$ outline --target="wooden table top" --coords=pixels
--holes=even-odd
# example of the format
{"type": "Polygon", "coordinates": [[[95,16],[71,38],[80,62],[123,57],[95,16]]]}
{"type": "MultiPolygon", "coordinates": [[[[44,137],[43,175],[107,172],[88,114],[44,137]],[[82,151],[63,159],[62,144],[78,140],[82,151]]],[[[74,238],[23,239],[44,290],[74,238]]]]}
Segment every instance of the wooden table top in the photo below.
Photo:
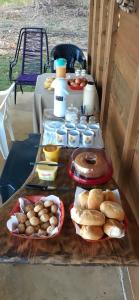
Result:
{"type": "MultiPolygon", "coordinates": [[[[27,190],[23,185],[0,209],[0,262],[5,263],[24,263],[62,265],[116,265],[114,266],[123,265],[139,265],[139,229],[129,205],[125,198],[121,196],[123,206],[128,219],[128,228],[126,236],[120,239],[113,239],[92,243],[86,241],[74,233],[76,231],[70,218],[69,207],[74,199],[74,189],[76,188],[76,184],[68,177],[67,170],[67,163],[72,150],[73,149],[62,149],[60,161],[65,162],[65,167],[59,168],[56,182],[57,186],[61,186],[66,185],[70,189],[67,191],[50,191],[43,192],[32,190],[27,190]],[[9,232],[6,226],[6,223],[9,217],[10,212],[17,200],[19,196],[32,195],[39,195],[37,194],[48,195],[53,194],[59,196],[63,201],[65,209],[65,218],[63,227],[60,235],[55,238],[46,240],[28,240],[18,237],[13,237],[9,232]]],[[[25,183],[41,183],[36,174],[33,172],[25,183]]],[[[108,188],[118,188],[112,179],[110,182],[102,186],[103,189],[108,188]]],[[[38,153],[37,160],[40,156],[40,153],[38,153]]]]}

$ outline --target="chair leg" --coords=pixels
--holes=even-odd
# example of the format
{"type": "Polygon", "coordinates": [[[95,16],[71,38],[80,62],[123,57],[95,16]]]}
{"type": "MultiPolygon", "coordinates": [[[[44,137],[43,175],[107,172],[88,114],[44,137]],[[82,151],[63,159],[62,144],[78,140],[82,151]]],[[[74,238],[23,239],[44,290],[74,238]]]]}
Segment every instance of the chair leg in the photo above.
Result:
{"type": "Polygon", "coordinates": [[[16,106],[16,95],[17,87],[15,82],[14,95],[14,100],[16,106]]]}
{"type": "Polygon", "coordinates": [[[20,89],[23,95],[23,89],[21,83],[20,85],[20,89]]]}
{"type": "Polygon", "coordinates": [[[0,136],[1,146],[2,154],[4,158],[5,159],[6,159],[9,153],[9,151],[7,141],[5,130],[3,122],[0,124],[0,136]]]}

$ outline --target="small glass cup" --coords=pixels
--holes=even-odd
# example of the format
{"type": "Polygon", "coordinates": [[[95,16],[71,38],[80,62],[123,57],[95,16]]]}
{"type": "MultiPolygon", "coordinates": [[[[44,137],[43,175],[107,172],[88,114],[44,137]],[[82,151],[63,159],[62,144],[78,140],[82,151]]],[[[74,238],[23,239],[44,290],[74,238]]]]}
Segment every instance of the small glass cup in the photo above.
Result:
{"type": "Polygon", "coordinates": [[[76,124],[78,121],[78,108],[73,106],[74,105],[72,105],[68,107],[65,114],[65,121],[68,122],[76,124]]]}
{"type": "Polygon", "coordinates": [[[97,119],[96,116],[90,116],[89,119],[89,124],[91,124],[94,123],[92,124],[97,123],[97,119]]]}
{"type": "Polygon", "coordinates": [[[86,71],[87,70],[83,69],[81,71],[81,76],[84,77],[86,76],[86,71]]]}
{"type": "Polygon", "coordinates": [[[85,115],[81,115],[83,116],[80,116],[80,124],[87,124],[87,117],[85,115]]]}
{"type": "Polygon", "coordinates": [[[80,135],[78,131],[76,130],[71,130],[73,131],[69,131],[68,136],[68,145],[71,147],[78,147],[79,145],[80,135]]]}
{"type": "Polygon", "coordinates": [[[80,69],[76,69],[75,72],[75,76],[78,77],[80,76],[81,72],[81,70],[80,69]]]}

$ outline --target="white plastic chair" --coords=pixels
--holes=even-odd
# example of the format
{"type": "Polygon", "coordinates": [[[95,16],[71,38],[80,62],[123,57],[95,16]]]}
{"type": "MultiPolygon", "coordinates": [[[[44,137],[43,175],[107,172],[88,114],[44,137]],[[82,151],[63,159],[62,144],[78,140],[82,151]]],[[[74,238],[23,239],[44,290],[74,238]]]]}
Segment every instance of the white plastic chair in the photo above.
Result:
{"type": "Polygon", "coordinates": [[[0,149],[4,158],[5,159],[6,159],[9,153],[8,145],[6,135],[5,126],[6,124],[7,129],[8,129],[11,140],[14,141],[14,135],[12,127],[9,113],[8,108],[9,104],[9,100],[14,89],[15,85],[15,83],[13,83],[7,90],[1,91],[0,92],[0,97],[3,96],[4,96],[4,98],[0,104],[0,149]]]}

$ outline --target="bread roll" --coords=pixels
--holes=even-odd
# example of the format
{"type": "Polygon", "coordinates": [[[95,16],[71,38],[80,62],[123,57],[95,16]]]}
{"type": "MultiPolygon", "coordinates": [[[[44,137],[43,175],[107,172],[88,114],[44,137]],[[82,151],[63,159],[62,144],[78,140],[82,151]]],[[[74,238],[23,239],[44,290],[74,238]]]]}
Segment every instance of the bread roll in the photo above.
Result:
{"type": "Polygon", "coordinates": [[[124,236],[125,234],[125,232],[124,225],[118,221],[111,219],[107,219],[107,220],[103,227],[104,231],[105,235],[106,234],[110,237],[116,238],[120,238],[124,236]]]}
{"type": "Polygon", "coordinates": [[[41,229],[38,230],[38,235],[39,235],[42,236],[40,235],[46,236],[46,234],[47,234],[45,230],[41,229]]]}
{"type": "Polygon", "coordinates": [[[53,204],[51,207],[51,212],[55,214],[56,214],[58,209],[57,205],[53,204]]]}
{"type": "Polygon", "coordinates": [[[95,209],[99,210],[100,206],[100,205],[104,200],[104,195],[102,190],[100,189],[94,189],[90,190],[88,198],[88,209],[95,209]]]}
{"type": "Polygon", "coordinates": [[[88,191],[84,191],[80,193],[78,197],[79,203],[82,209],[87,209],[88,207],[88,200],[89,192],[88,191]]]}
{"type": "Polygon", "coordinates": [[[30,221],[31,225],[36,226],[40,223],[40,221],[37,217],[33,216],[34,217],[30,218],[30,221]]]}
{"type": "Polygon", "coordinates": [[[54,216],[52,216],[49,220],[50,224],[53,225],[57,225],[58,223],[58,221],[56,217],[54,216]]]}
{"type": "Polygon", "coordinates": [[[25,223],[26,226],[30,226],[31,225],[29,220],[28,219],[25,223]]]}
{"type": "Polygon", "coordinates": [[[43,209],[38,212],[38,216],[41,217],[41,215],[46,214],[49,212],[48,209],[45,208],[43,209]]]}
{"type": "Polygon", "coordinates": [[[19,223],[25,223],[27,219],[27,216],[23,213],[16,213],[16,216],[19,223]]]}
{"type": "Polygon", "coordinates": [[[47,231],[48,234],[51,234],[52,232],[55,228],[55,227],[56,226],[52,225],[48,227],[46,231],[47,231]]]}
{"type": "Polygon", "coordinates": [[[40,225],[35,225],[37,226],[34,226],[35,233],[38,233],[38,230],[41,228],[40,225]]]}
{"type": "Polygon", "coordinates": [[[40,220],[45,223],[49,220],[49,215],[47,214],[43,214],[42,216],[41,214],[40,220]]]}
{"type": "Polygon", "coordinates": [[[41,224],[41,229],[46,230],[50,225],[50,223],[48,222],[41,224]]]}
{"type": "Polygon", "coordinates": [[[96,210],[84,210],[74,207],[71,210],[71,216],[72,220],[76,222],[77,224],[84,225],[93,225],[100,226],[104,224],[105,222],[105,218],[104,214],[96,210]]]}
{"type": "Polygon", "coordinates": [[[34,207],[33,204],[29,204],[25,206],[25,211],[26,213],[30,211],[31,209],[32,211],[34,207]]]}
{"type": "Polygon", "coordinates": [[[17,225],[19,226],[18,227],[19,233],[25,233],[25,224],[21,223],[17,225]]]}
{"type": "Polygon", "coordinates": [[[53,218],[53,213],[51,211],[49,214],[48,212],[49,218],[49,220],[52,216],[53,218]]]}
{"type": "Polygon", "coordinates": [[[35,214],[34,210],[29,210],[31,211],[28,211],[27,216],[29,220],[31,218],[36,215],[35,214]]]}
{"type": "Polygon", "coordinates": [[[44,203],[44,205],[46,208],[49,207],[55,203],[51,200],[46,200],[44,203]]]}
{"type": "Polygon", "coordinates": [[[34,211],[38,213],[38,212],[44,208],[43,204],[41,203],[40,203],[34,207],[34,211]]]}
{"type": "Polygon", "coordinates": [[[114,219],[121,221],[125,220],[124,219],[124,212],[122,207],[119,202],[108,201],[104,201],[100,206],[100,210],[106,217],[114,219]]]}
{"type": "Polygon", "coordinates": [[[26,229],[25,233],[28,235],[30,235],[34,234],[35,230],[34,230],[33,226],[28,226],[26,229]]]}
{"type": "MultiPolygon", "coordinates": [[[[37,206],[39,204],[43,205],[44,203],[44,202],[40,200],[36,202],[35,201],[35,206],[37,206]]],[[[46,197],[41,197],[41,199],[45,198],[46,197]]]]}
{"type": "Polygon", "coordinates": [[[117,199],[114,193],[110,190],[105,190],[107,191],[103,191],[104,197],[104,201],[117,201],[117,199]]]}
{"type": "Polygon", "coordinates": [[[85,239],[94,240],[98,240],[102,238],[104,234],[102,227],[98,226],[82,226],[80,230],[80,235],[85,239]]]}

